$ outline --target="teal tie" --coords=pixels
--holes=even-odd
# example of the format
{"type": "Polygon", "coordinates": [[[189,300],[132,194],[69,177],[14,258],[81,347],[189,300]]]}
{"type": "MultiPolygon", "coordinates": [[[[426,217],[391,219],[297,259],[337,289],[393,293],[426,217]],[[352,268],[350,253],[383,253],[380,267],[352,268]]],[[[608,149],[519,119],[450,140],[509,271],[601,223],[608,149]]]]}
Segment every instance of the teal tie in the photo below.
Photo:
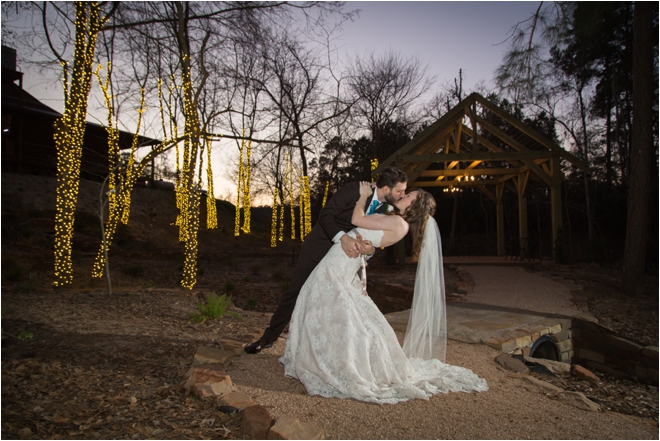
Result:
{"type": "Polygon", "coordinates": [[[376,209],[379,204],[378,200],[374,199],[373,199],[367,211],[367,215],[370,215],[375,213],[376,209]]]}

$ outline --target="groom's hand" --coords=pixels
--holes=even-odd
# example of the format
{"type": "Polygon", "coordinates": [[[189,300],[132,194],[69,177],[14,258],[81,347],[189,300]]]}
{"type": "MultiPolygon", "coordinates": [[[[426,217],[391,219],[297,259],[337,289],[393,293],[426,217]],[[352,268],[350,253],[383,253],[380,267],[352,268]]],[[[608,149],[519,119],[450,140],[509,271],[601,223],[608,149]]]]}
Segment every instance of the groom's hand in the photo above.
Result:
{"type": "Polygon", "coordinates": [[[360,253],[360,247],[358,241],[347,234],[344,234],[340,239],[341,246],[346,255],[350,258],[357,258],[360,253]]]}

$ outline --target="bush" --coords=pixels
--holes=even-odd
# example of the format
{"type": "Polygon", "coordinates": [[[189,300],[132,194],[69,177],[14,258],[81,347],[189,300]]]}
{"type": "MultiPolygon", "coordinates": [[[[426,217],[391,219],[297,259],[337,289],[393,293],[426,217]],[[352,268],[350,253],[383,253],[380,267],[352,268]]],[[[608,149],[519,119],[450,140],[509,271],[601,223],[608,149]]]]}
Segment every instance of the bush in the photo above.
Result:
{"type": "Polygon", "coordinates": [[[228,308],[231,303],[231,297],[224,294],[217,296],[215,292],[212,295],[208,296],[205,303],[198,302],[199,313],[191,314],[191,321],[198,323],[202,323],[210,319],[215,319],[227,314],[242,321],[241,316],[231,311],[228,311],[228,308]]]}
{"type": "Polygon", "coordinates": [[[258,303],[258,297],[254,296],[247,299],[246,309],[251,310],[255,308],[258,303]]]}

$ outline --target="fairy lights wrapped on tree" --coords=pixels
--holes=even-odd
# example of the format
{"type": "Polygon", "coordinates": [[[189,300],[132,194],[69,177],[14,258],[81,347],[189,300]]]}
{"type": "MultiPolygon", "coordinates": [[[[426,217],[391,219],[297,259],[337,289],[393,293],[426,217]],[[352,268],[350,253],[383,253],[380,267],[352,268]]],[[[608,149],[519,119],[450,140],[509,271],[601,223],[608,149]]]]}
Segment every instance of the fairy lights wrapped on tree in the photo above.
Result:
{"type": "Polygon", "coordinates": [[[304,176],[304,186],[305,218],[305,237],[310,233],[312,229],[311,220],[311,198],[309,180],[309,176],[304,176]]]}
{"type": "Polygon", "coordinates": [[[207,196],[206,200],[207,216],[207,229],[214,229],[218,228],[217,213],[216,201],[214,196],[213,179],[211,160],[211,143],[209,139],[206,139],[207,161],[207,196]]]}
{"type": "Polygon", "coordinates": [[[271,229],[271,247],[277,247],[277,224],[278,216],[277,218],[278,208],[278,189],[276,185],[273,190],[273,202],[272,206],[271,229]]]}
{"type": "Polygon", "coordinates": [[[304,242],[305,236],[305,211],[304,207],[305,203],[304,192],[304,182],[301,174],[299,181],[301,190],[300,191],[299,213],[300,223],[300,240],[304,242]]]}
{"type": "Polygon", "coordinates": [[[242,140],[240,145],[239,152],[238,176],[237,181],[237,192],[235,210],[235,223],[234,236],[239,236],[240,232],[240,228],[241,198],[241,194],[244,187],[243,182],[244,178],[243,155],[244,140],[242,140]]]}
{"type": "Polygon", "coordinates": [[[374,181],[373,176],[373,171],[378,167],[379,163],[378,159],[376,158],[372,159],[371,158],[370,164],[371,162],[371,166],[372,178],[371,177],[372,182],[374,181]]]}
{"type": "Polygon", "coordinates": [[[246,147],[246,162],[244,178],[243,205],[244,218],[242,230],[245,234],[250,233],[251,229],[251,202],[250,197],[251,175],[251,141],[248,141],[246,147]]]}
{"type": "Polygon", "coordinates": [[[91,87],[92,67],[97,37],[107,18],[100,16],[100,6],[98,2],[75,2],[76,15],[74,24],[75,28],[75,38],[73,60],[73,69],[69,80],[68,63],[62,61],[64,98],[64,111],[61,117],[56,120],[54,138],[57,155],[57,179],[54,251],[54,286],[63,286],[73,283],[72,251],[73,229],[79,189],[83,139],[86,125],[87,101],[91,87]]]}
{"type": "MultiPolygon", "coordinates": [[[[139,138],[138,134],[140,129],[142,119],[142,115],[144,111],[144,99],[145,91],[144,87],[141,87],[140,98],[140,103],[138,111],[137,127],[132,142],[130,155],[126,169],[125,184],[131,189],[139,177],[135,172],[135,161],[139,138]]],[[[131,200],[131,190],[125,193],[125,199],[122,205],[122,215],[121,220],[123,224],[127,224],[129,219],[131,200]]]]}
{"type": "Polygon", "coordinates": [[[329,189],[329,181],[327,181],[325,187],[324,191],[324,195],[322,205],[322,207],[324,207],[326,203],[329,189]]]}
{"type": "Polygon", "coordinates": [[[291,223],[291,239],[295,239],[296,232],[295,225],[295,213],[293,193],[293,168],[291,159],[287,151],[286,156],[286,166],[287,168],[285,176],[286,176],[286,182],[288,186],[289,202],[290,207],[291,223]]]}

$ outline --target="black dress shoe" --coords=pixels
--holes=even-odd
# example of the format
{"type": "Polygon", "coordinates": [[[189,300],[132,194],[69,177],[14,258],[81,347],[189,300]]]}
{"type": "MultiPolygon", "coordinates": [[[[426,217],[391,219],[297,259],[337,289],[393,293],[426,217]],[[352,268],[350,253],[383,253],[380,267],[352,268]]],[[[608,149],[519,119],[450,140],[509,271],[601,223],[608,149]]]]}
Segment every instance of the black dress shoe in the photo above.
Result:
{"type": "Polygon", "coordinates": [[[247,345],[244,349],[245,352],[249,354],[258,354],[262,349],[266,349],[272,347],[273,343],[268,341],[263,338],[261,338],[247,345]]]}

